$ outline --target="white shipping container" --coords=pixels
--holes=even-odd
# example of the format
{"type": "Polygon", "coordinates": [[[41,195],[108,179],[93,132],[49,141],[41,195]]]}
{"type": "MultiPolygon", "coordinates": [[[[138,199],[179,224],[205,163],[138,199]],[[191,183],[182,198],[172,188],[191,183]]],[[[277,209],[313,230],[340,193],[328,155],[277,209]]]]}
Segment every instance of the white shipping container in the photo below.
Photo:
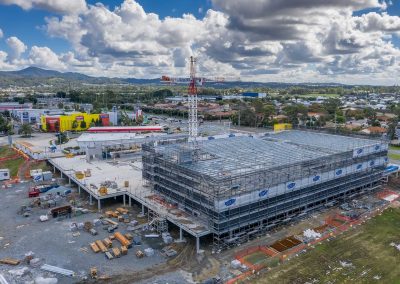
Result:
{"type": "Polygon", "coordinates": [[[43,177],[43,180],[46,181],[52,180],[53,176],[52,172],[48,171],[42,173],[43,177]]]}
{"type": "Polygon", "coordinates": [[[35,173],[37,174],[33,174],[32,177],[34,182],[38,182],[43,180],[43,176],[42,173],[35,173]]]}
{"type": "Polygon", "coordinates": [[[9,180],[10,178],[10,173],[9,169],[0,169],[0,181],[5,180],[9,180]]]}

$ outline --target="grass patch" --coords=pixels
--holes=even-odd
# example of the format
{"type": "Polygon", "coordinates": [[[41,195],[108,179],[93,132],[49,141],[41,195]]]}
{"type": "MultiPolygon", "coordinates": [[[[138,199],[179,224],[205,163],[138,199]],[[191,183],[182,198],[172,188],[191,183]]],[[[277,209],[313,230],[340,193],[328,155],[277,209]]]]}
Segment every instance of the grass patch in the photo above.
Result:
{"type": "Polygon", "coordinates": [[[400,242],[400,208],[389,208],[381,215],[375,217],[356,229],[347,232],[333,240],[324,242],[316,246],[316,248],[298,257],[291,259],[278,267],[271,270],[251,283],[261,284],[268,283],[304,283],[308,282],[323,283],[400,283],[400,251],[390,245],[393,242],[397,244],[400,242]]]}
{"type": "Polygon", "coordinates": [[[19,157],[17,158],[12,160],[8,160],[0,163],[0,168],[5,168],[10,170],[10,174],[12,177],[16,177],[18,175],[18,171],[19,167],[23,164],[25,160],[21,157],[19,157]]]}
{"type": "Polygon", "coordinates": [[[30,167],[31,170],[42,169],[44,171],[49,171],[50,169],[49,165],[44,161],[42,161],[38,163],[32,163],[30,167]]]}
{"type": "Polygon", "coordinates": [[[11,148],[7,146],[2,146],[4,147],[0,147],[0,157],[5,157],[12,156],[16,154],[11,148]]]}
{"type": "Polygon", "coordinates": [[[268,263],[269,258],[266,254],[261,251],[257,251],[243,258],[245,259],[245,260],[254,265],[259,265],[268,263]]]}
{"type": "Polygon", "coordinates": [[[400,146],[390,145],[389,146],[389,150],[400,150],[400,146]]]}
{"type": "Polygon", "coordinates": [[[394,153],[388,153],[388,157],[393,160],[400,160],[400,154],[394,153]]]}

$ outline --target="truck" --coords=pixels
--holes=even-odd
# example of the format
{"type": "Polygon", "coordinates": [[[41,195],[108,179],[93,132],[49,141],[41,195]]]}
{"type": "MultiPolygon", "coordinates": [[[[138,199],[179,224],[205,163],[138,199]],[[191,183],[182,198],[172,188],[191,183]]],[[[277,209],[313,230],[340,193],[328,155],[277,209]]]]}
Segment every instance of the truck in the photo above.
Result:
{"type": "Polygon", "coordinates": [[[31,198],[38,197],[40,194],[39,188],[38,190],[36,187],[31,187],[28,192],[28,197],[31,198]]]}
{"type": "Polygon", "coordinates": [[[64,205],[66,206],[62,206],[51,209],[50,212],[54,219],[60,216],[66,215],[71,216],[72,212],[72,206],[70,205],[64,205]]]}

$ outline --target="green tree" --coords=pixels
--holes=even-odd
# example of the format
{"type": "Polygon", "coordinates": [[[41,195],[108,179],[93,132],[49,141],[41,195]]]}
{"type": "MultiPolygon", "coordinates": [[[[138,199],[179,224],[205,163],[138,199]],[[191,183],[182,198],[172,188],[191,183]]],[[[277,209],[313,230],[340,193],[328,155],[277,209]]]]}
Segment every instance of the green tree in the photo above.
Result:
{"type": "Polygon", "coordinates": [[[72,123],[72,129],[76,129],[78,126],[78,121],[74,120],[72,123]]]}
{"type": "Polygon", "coordinates": [[[88,124],[84,121],[86,120],[82,120],[80,123],[80,128],[82,129],[86,129],[87,125],[88,124]]]}
{"type": "Polygon", "coordinates": [[[396,130],[398,122],[398,119],[396,118],[394,119],[389,123],[388,128],[387,134],[389,139],[392,140],[394,140],[396,135],[396,130]]]}
{"type": "Polygon", "coordinates": [[[334,115],[341,105],[341,101],[338,99],[334,98],[330,98],[324,102],[323,105],[324,109],[331,115],[334,115]]]}
{"type": "Polygon", "coordinates": [[[0,132],[2,132],[6,134],[10,133],[11,129],[11,126],[9,122],[6,118],[1,115],[0,116],[0,132]]]}
{"type": "Polygon", "coordinates": [[[26,123],[24,123],[21,127],[20,132],[19,130],[20,134],[21,134],[25,137],[30,137],[33,131],[31,125],[26,123]]]}

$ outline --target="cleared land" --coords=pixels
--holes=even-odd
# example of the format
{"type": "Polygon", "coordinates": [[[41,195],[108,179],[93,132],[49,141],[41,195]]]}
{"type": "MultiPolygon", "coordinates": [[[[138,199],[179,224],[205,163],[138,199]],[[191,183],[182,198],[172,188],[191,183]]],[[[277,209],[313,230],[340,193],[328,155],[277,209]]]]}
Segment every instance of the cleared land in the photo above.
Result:
{"type": "Polygon", "coordinates": [[[326,241],[301,256],[294,258],[283,264],[271,270],[252,283],[262,284],[267,283],[363,283],[400,283],[400,251],[390,244],[400,244],[400,209],[389,208],[382,214],[370,220],[365,224],[360,226],[353,230],[347,232],[342,236],[330,241],[326,241]]]}

